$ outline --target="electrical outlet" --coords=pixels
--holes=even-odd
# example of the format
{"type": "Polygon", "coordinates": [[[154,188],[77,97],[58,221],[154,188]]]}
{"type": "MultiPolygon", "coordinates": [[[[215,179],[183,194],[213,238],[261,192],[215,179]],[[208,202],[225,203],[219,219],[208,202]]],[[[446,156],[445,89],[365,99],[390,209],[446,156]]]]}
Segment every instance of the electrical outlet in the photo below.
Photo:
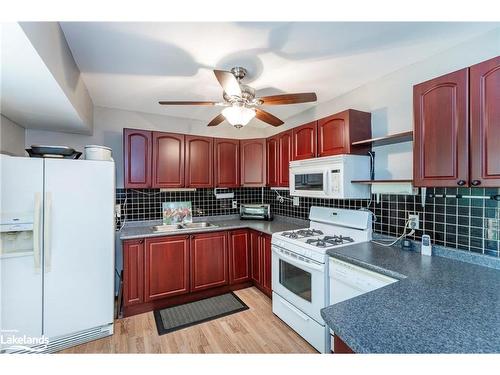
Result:
{"type": "Polygon", "coordinates": [[[115,204],[115,216],[118,218],[122,217],[121,216],[121,204],[115,204]]]}
{"type": "Polygon", "coordinates": [[[232,203],[232,208],[234,209],[238,208],[238,202],[235,200],[233,200],[232,203]]]}
{"type": "Polygon", "coordinates": [[[295,206],[299,206],[300,203],[299,198],[298,196],[294,196],[293,199],[293,205],[295,206]]]}
{"type": "Polygon", "coordinates": [[[414,230],[419,229],[419,215],[417,214],[410,214],[408,215],[409,223],[409,228],[414,230]]]}

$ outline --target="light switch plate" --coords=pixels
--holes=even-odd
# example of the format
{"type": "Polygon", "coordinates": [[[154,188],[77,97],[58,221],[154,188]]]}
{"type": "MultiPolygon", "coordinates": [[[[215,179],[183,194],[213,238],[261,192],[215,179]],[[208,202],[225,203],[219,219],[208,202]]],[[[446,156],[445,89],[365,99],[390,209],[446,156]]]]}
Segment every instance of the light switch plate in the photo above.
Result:
{"type": "Polygon", "coordinates": [[[232,203],[232,208],[234,209],[238,208],[238,202],[235,200],[233,200],[232,203]]]}
{"type": "Polygon", "coordinates": [[[300,205],[300,201],[298,196],[294,196],[293,199],[293,204],[294,206],[298,206],[300,205]]]}

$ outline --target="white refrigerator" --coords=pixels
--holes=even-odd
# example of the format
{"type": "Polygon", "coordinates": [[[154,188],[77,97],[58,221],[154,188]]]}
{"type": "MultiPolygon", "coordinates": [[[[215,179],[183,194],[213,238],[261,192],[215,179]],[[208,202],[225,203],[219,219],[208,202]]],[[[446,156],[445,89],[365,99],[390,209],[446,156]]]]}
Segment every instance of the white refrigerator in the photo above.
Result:
{"type": "Polygon", "coordinates": [[[0,155],[0,331],[0,351],[5,352],[52,352],[113,334],[114,290],[114,234],[115,166],[113,161],[101,161],[14,157],[0,155]]]}

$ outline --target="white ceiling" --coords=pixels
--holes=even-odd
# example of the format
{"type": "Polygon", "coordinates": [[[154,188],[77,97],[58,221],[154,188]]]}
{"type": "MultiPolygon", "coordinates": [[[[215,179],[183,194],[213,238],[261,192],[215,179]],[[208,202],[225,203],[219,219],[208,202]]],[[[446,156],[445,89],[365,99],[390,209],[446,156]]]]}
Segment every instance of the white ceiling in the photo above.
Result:
{"type": "Polygon", "coordinates": [[[1,34],[1,113],[13,121],[27,128],[32,128],[79,133],[87,133],[88,129],[67,97],[37,52],[18,23],[1,23],[1,34]]]}
{"type": "MultiPolygon", "coordinates": [[[[315,91],[318,95],[318,102],[324,102],[393,71],[426,58],[463,41],[498,26],[490,23],[244,23],[127,23],[65,22],[61,25],[71,50],[95,105],[209,121],[221,109],[208,107],[165,107],[157,104],[158,100],[220,100],[222,92],[212,72],[212,68],[227,69],[237,65],[246,67],[250,72],[246,82],[258,90],[258,94],[265,95],[287,92],[304,92],[315,91]]],[[[271,112],[284,120],[315,105],[304,104],[267,108],[271,112]]],[[[250,126],[262,126],[258,120],[252,120],[250,126]]]]}

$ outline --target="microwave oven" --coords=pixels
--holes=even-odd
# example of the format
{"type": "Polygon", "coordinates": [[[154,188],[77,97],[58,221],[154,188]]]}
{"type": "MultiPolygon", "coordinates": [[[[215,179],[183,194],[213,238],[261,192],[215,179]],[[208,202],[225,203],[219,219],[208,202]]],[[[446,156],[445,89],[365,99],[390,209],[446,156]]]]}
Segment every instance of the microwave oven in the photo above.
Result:
{"type": "Polygon", "coordinates": [[[362,155],[350,155],[344,154],[340,155],[294,161],[290,162],[289,175],[290,173],[290,195],[297,196],[338,199],[370,199],[370,185],[351,183],[352,180],[370,180],[370,157],[362,155]]]}

